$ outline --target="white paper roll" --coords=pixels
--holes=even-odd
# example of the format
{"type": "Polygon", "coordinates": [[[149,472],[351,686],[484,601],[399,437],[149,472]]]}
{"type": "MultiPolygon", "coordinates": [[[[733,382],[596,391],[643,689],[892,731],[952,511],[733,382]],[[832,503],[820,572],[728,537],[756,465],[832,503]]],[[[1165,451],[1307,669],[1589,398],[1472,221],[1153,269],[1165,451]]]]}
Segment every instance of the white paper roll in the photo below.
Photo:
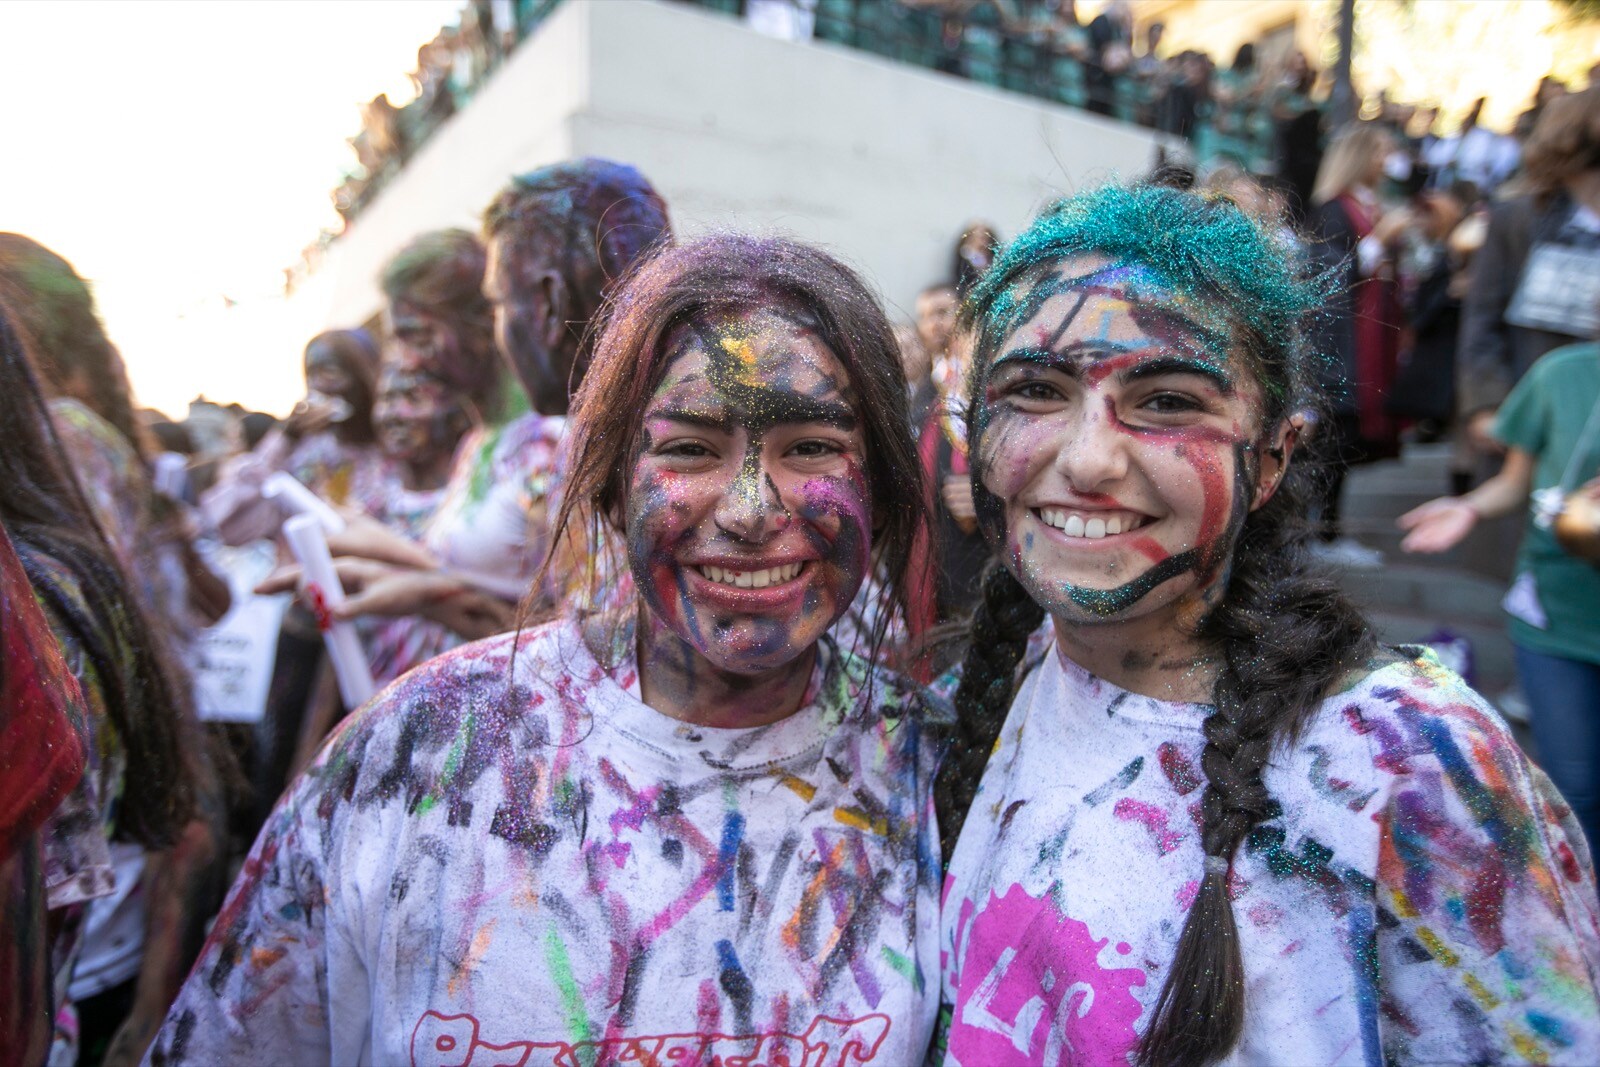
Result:
{"type": "Polygon", "coordinates": [[[345,529],[346,523],[336,510],[318,497],[290,474],[279,471],[268,476],[262,484],[262,495],[268,499],[275,499],[286,509],[296,515],[311,515],[317,518],[325,534],[330,535],[339,533],[345,529]]]}
{"type": "Polygon", "coordinates": [[[186,490],[188,458],[182,454],[173,452],[162,452],[156,457],[153,478],[154,488],[159,492],[175,500],[183,501],[186,490]]]}
{"type": "Polygon", "coordinates": [[[283,532],[289,548],[302,568],[301,590],[322,634],[346,708],[353,710],[371,698],[375,688],[360,640],[352,624],[332,618],[332,610],[344,603],[344,593],[333,564],[319,517],[313,514],[301,514],[284,521],[283,532]]]}

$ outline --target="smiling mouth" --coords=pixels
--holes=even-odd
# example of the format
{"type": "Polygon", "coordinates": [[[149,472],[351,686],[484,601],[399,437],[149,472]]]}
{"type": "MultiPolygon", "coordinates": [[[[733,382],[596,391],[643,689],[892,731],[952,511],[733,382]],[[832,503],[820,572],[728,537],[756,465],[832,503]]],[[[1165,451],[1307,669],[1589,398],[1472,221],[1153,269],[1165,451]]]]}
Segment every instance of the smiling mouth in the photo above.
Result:
{"type": "Polygon", "coordinates": [[[765,588],[786,583],[795,579],[806,566],[802,561],[759,570],[743,571],[712,565],[696,566],[696,570],[709,581],[738,588],[765,588]]]}
{"type": "Polygon", "coordinates": [[[1127,533],[1142,527],[1152,521],[1149,517],[1130,511],[1103,511],[1085,512],[1073,509],[1051,508],[1034,509],[1035,515],[1046,525],[1061,531],[1067,537],[1095,540],[1127,533]]]}

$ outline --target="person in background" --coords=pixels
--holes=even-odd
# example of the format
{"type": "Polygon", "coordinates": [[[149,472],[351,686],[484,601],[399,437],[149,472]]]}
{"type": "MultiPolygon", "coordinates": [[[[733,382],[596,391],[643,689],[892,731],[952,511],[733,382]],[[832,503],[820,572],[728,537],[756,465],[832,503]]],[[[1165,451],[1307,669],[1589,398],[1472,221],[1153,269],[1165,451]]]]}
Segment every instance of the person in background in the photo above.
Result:
{"type": "Polygon", "coordinates": [[[1273,172],[1286,186],[1295,220],[1304,221],[1312,206],[1313,188],[1320,170],[1322,158],[1322,112],[1313,95],[1318,75],[1303,53],[1296,48],[1285,58],[1283,71],[1266,92],[1268,111],[1272,120],[1274,149],[1273,172]]]}
{"type": "MultiPolygon", "coordinates": [[[[547,571],[549,584],[531,592],[540,607],[559,603],[575,586],[627,576],[595,574],[590,561],[550,546],[549,520],[559,492],[561,455],[570,390],[581,381],[594,345],[589,322],[640,256],[671,237],[665,202],[637,169],[607,160],[585,159],[551,165],[514,179],[485,212],[487,255],[484,294],[493,307],[496,343],[534,409],[484,431],[461,447],[443,499],[418,543],[383,531],[378,524],[358,524],[329,540],[337,556],[349,599],[339,611],[348,618],[365,614],[426,616],[471,639],[505,631],[514,623],[514,606],[530,589],[541,560],[554,550],[563,562],[547,571]]],[[[285,567],[259,586],[261,593],[293,589],[299,570],[285,567]]]]}
{"type": "Polygon", "coordinates": [[[226,543],[236,545],[276,535],[284,517],[280,507],[260,494],[267,477],[280,470],[288,473],[329,504],[371,514],[381,509],[396,476],[376,445],[371,421],[379,352],[366,330],[331,330],[314,336],[303,351],[307,397],[249,453],[224,464],[215,487],[201,498],[201,510],[226,543]]]}
{"type": "Polygon", "coordinates": [[[493,308],[482,291],[487,259],[482,242],[467,230],[447,229],[420,234],[395,253],[382,268],[379,281],[386,300],[385,317],[389,342],[384,361],[431,377],[449,390],[473,428],[502,426],[524,412],[526,400],[496,349],[493,333],[493,308]]]}
{"type": "Polygon", "coordinates": [[[1479,97],[1465,116],[1457,133],[1443,138],[1434,144],[1426,161],[1429,165],[1431,180],[1436,187],[1459,181],[1470,181],[1488,196],[1517,169],[1520,153],[1515,140],[1481,126],[1480,118],[1487,99],[1479,97]]]}
{"type": "MultiPolygon", "coordinates": [[[[315,335],[303,350],[307,397],[251,451],[221,464],[217,484],[201,497],[200,509],[227,545],[241,545],[264,538],[277,539],[286,514],[278,501],[262,495],[267,478],[280,471],[288,473],[325,502],[367,517],[380,513],[397,486],[396,472],[376,444],[371,420],[379,353],[366,330],[331,330],[315,335]]],[[[265,711],[248,744],[241,742],[251,783],[252,811],[240,829],[246,839],[252,838],[288,777],[302,726],[315,709],[335,697],[335,683],[315,614],[298,604],[283,615],[265,711]]]]}
{"type": "Polygon", "coordinates": [[[1342,534],[1339,519],[1344,480],[1351,465],[1398,455],[1398,423],[1387,411],[1386,400],[1397,369],[1401,324],[1391,248],[1409,220],[1401,211],[1386,216],[1377,192],[1393,142],[1389,132],[1373,123],[1350,125],[1337,134],[1323,159],[1312,197],[1313,208],[1308,224],[1315,260],[1322,270],[1337,273],[1341,282],[1324,310],[1320,334],[1322,385],[1328,400],[1329,415],[1315,428],[1312,444],[1327,467],[1327,483],[1316,515],[1322,531],[1318,552],[1329,560],[1351,566],[1372,567],[1381,563],[1381,556],[1342,534]]]}
{"type": "Polygon", "coordinates": [[[908,382],[912,389],[910,410],[916,426],[921,425],[937,393],[935,368],[942,367],[947,362],[960,300],[954,287],[947,284],[937,284],[926,288],[917,296],[915,330],[923,361],[922,373],[914,379],[908,372],[908,382]]]}
{"type": "Polygon", "coordinates": [[[1452,240],[1476,197],[1476,191],[1465,182],[1444,190],[1425,190],[1413,197],[1407,210],[1411,219],[1401,239],[1400,273],[1402,301],[1408,327],[1397,373],[1386,406],[1391,415],[1414,422],[1418,441],[1441,440],[1454,421],[1456,380],[1455,361],[1459,330],[1461,299],[1465,286],[1465,262],[1452,240]]]}
{"type": "Polygon", "coordinates": [[[134,585],[66,458],[31,355],[37,341],[11,327],[37,317],[14,312],[31,290],[7,283],[0,286],[0,465],[0,517],[84,698],[87,770],[43,831],[45,886],[55,934],[52,953],[58,1011],[51,1063],[137,1063],[186,972],[220,895],[216,781],[194,714],[188,678],[173,651],[168,631],[134,585]]]}
{"type": "Polygon", "coordinates": [[[1595,336],[1596,279],[1600,279],[1600,88],[1550,100],[1527,143],[1517,194],[1491,205],[1484,243],[1473,258],[1470,286],[1463,304],[1457,364],[1458,412],[1470,440],[1483,454],[1497,454],[1501,446],[1492,433],[1496,408],[1531,366],[1549,350],[1595,336]]]}
{"type": "Polygon", "coordinates": [[[965,227],[955,247],[950,277],[950,281],[959,295],[964,294],[982,275],[993,261],[1001,242],[998,233],[989,223],[974,220],[965,227]]]}
{"type": "MultiPolygon", "coordinates": [[[[51,967],[51,931],[48,924],[42,830],[84,777],[86,766],[84,697],[43,612],[4,525],[0,523],[0,925],[7,934],[0,942],[0,1049],[11,1063],[45,1064],[51,1046],[57,1004],[51,967]]],[[[54,872],[60,881],[77,881],[93,869],[109,870],[110,858],[100,826],[87,822],[78,833],[85,847],[74,850],[82,866],[54,872]]]]}
{"type": "Polygon", "coordinates": [[[1128,0],[1111,0],[1088,24],[1089,56],[1086,66],[1087,110],[1093,113],[1109,116],[1115,114],[1120,80],[1132,62],[1133,19],[1128,0]]]}
{"type": "Polygon", "coordinates": [[[1402,550],[1423,553],[1445,552],[1465,539],[1482,520],[1522,513],[1526,514],[1511,592],[1505,600],[1520,685],[1528,701],[1537,757],[1574,811],[1591,845],[1600,842],[1600,564],[1573,555],[1560,543],[1543,504],[1528,505],[1550,491],[1588,497],[1600,511],[1600,345],[1590,343],[1563,347],[1540,358],[1498,407],[1492,432],[1507,448],[1500,472],[1466,494],[1433,500],[1399,517],[1398,526],[1407,531],[1402,550]]]}

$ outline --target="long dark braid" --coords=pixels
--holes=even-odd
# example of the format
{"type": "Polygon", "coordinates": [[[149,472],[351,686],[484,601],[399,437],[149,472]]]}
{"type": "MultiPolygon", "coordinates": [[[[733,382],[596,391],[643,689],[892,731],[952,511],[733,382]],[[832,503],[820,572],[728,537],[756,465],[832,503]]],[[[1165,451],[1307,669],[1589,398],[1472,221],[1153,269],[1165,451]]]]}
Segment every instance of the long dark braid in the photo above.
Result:
{"type": "Polygon", "coordinates": [[[1225,1055],[1239,1039],[1244,1019],[1244,972],[1237,927],[1227,893],[1227,872],[1238,847],[1254,827],[1273,816],[1274,805],[1262,776],[1274,748],[1292,740],[1339,680],[1371,659],[1377,644],[1365,618],[1329,577],[1309,571],[1305,559],[1304,489],[1313,473],[1296,467],[1271,501],[1248,518],[1236,549],[1225,597],[1200,626],[1200,635],[1219,649],[1220,664],[1212,695],[1215,709],[1202,724],[1206,742],[1200,761],[1207,783],[1201,798],[1201,842],[1208,859],[1200,888],[1187,917],[1168,976],[1139,1049],[1138,1062],[1146,1067],[1208,1064],[1225,1055]]]}
{"type": "Polygon", "coordinates": [[[1042,623],[1045,613],[1008,569],[996,566],[984,579],[981,598],[973,613],[961,679],[953,700],[957,717],[950,744],[936,780],[935,801],[945,862],[949,862],[989,757],[1000,734],[1013,697],[1015,671],[1024,654],[1029,636],[1042,623]]]}

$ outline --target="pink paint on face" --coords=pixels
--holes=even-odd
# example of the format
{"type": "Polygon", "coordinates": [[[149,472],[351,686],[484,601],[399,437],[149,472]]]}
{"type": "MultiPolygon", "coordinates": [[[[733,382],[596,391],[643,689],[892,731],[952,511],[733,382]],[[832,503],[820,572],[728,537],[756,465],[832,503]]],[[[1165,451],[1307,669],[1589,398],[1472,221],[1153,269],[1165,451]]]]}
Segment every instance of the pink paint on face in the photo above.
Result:
{"type": "Polygon", "coordinates": [[[670,341],[678,347],[643,415],[640,450],[628,488],[626,529],[631,567],[649,610],[716,668],[742,674],[770,670],[806,652],[848,607],[865,576],[871,549],[871,506],[864,461],[864,439],[844,368],[812,332],[773,312],[762,311],[714,323],[686,326],[670,341]]]}
{"type": "MultiPolygon", "coordinates": [[[[1254,442],[1261,405],[1260,388],[1237,360],[1209,352],[1199,334],[1186,326],[1181,302],[1136,268],[1120,277],[1067,288],[1046,300],[1036,315],[1002,342],[984,373],[980,398],[979,472],[984,488],[998,499],[1008,561],[1035,598],[1054,616],[1086,622],[1131,618],[1193,595],[1216,579],[1248,480],[1240,459],[1254,442]],[[1141,576],[1186,553],[1196,564],[1155,583],[1114,612],[1087,610],[1094,592],[1137,587],[1141,576]],[[1095,538],[1090,523],[1119,532],[1095,538]]],[[[1085,258],[1059,267],[1066,277],[1091,276],[1106,263],[1085,258]]]]}

